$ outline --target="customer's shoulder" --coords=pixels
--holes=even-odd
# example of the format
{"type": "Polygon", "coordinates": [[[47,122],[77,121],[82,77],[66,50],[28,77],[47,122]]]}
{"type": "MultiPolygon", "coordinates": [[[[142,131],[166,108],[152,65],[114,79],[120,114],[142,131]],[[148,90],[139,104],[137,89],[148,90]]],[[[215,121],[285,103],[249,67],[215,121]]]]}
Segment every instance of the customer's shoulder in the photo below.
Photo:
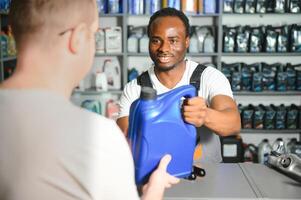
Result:
{"type": "Polygon", "coordinates": [[[88,132],[91,133],[95,133],[99,134],[104,133],[104,134],[111,133],[119,133],[121,132],[115,121],[111,119],[105,117],[101,115],[84,109],[78,108],[79,109],[77,113],[76,112],[77,119],[75,119],[73,123],[77,123],[76,126],[82,127],[83,130],[88,132]]]}
{"type": "Polygon", "coordinates": [[[75,112],[69,113],[74,115],[74,117],[78,118],[78,119],[83,121],[88,122],[88,126],[92,124],[93,125],[104,125],[109,126],[114,123],[114,121],[103,116],[97,113],[91,112],[93,111],[86,110],[86,109],[75,106],[74,107],[74,111],[75,112]]]}

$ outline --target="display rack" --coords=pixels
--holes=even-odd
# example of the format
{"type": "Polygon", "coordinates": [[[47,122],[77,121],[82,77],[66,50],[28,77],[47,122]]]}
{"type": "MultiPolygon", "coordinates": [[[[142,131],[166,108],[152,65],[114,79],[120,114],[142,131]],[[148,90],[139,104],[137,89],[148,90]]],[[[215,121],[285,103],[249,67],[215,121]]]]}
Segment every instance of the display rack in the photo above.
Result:
{"type": "Polygon", "coordinates": [[[265,134],[288,134],[297,133],[301,133],[301,129],[278,129],[280,130],[274,129],[241,129],[241,133],[244,134],[249,133],[260,134],[264,133],[265,134]]]}
{"type": "MultiPolygon", "coordinates": [[[[277,26],[281,24],[286,24],[301,23],[301,16],[299,12],[298,14],[292,13],[273,13],[257,14],[259,13],[251,14],[245,13],[241,14],[233,13],[222,13],[222,25],[229,25],[228,22],[230,22],[230,26],[243,25],[254,25],[254,20],[256,25],[273,25],[277,26]]],[[[285,104],[288,103],[293,103],[300,106],[301,104],[301,91],[263,91],[259,92],[243,91],[234,92],[234,96],[238,103],[244,103],[246,104],[251,103],[256,105],[260,104],[268,104],[276,102],[278,103],[280,102],[285,104]]],[[[221,60],[224,62],[230,61],[235,62],[245,62],[249,61],[248,64],[258,62],[274,61],[274,63],[279,62],[284,62],[284,63],[293,61],[301,64],[301,52],[289,52],[281,53],[277,52],[273,53],[267,53],[263,52],[259,53],[229,53],[221,52],[221,60]]],[[[257,129],[242,129],[241,132],[243,135],[248,134],[256,134],[256,137],[262,135],[263,138],[265,134],[271,135],[274,134],[278,134],[282,136],[286,135],[299,134],[299,140],[301,140],[301,130],[299,126],[299,129],[285,129],[279,130],[257,129]]]]}
{"type": "MultiPolygon", "coordinates": [[[[216,31],[215,35],[216,39],[216,52],[212,53],[187,53],[187,57],[191,57],[195,61],[206,59],[215,64],[217,69],[221,70],[221,64],[223,61],[236,60],[234,62],[238,60],[242,62],[246,60],[253,60],[262,62],[268,59],[273,60],[280,60],[284,59],[289,61],[293,59],[299,63],[301,63],[301,52],[274,53],[225,53],[222,51],[223,47],[223,25],[226,25],[225,19],[229,17],[238,25],[243,19],[245,24],[251,23],[247,19],[254,18],[264,19],[266,16],[269,19],[277,18],[276,21],[282,22],[284,18],[288,18],[287,22],[289,23],[291,19],[295,19],[293,23],[297,22],[301,23],[301,14],[284,13],[278,14],[273,13],[259,14],[250,14],[246,13],[242,14],[230,13],[223,13],[222,9],[223,7],[223,0],[218,0],[218,12],[214,14],[208,14],[188,15],[190,21],[197,23],[200,21],[207,20],[212,22],[211,25],[216,27],[216,31]]],[[[135,16],[128,14],[127,1],[122,1],[123,12],[116,14],[99,14],[100,20],[100,25],[110,19],[116,19],[118,26],[122,27],[122,52],[118,53],[106,53],[96,54],[95,57],[117,56],[121,66],[121,78],[122,88],[128,81],[128,74],[129,60],[137,57],[140,59],[149,58],[149,53],[131,53],[127,52],[128,25],[130,25],[129,20],[131,18],[144,18],[147,22],[150,16],[151,15],[135,15],[135,16]]],[[[241,91],[239,92],[234,92],[234,97],[239,101],[239,97],[246,97],[250,96],[267,97],[266,103],[269,103],[269,97],[279,98],[285,102],[287,98],[294,97],[296,105],[301,105],[301,91],[272,92],[268,91],[257,92],[241,91]]],[[[84,91],[74,91],[73,94],[86,96],[107,94],[120,95],[123,88],[119,89],[121,90],[116,91],[98,92],[91,89],[84,91]]],[[[3,58],[0,51],[0,81],[3,81],[4,77],[4,63],[16,60],[16,57],[11,57],[3,58]]],[[[293,132],[301,134],[300,128],[295,130],[285,130],[277,131],[277,133],[282,133],[286,132],[291,133],[293,132]]],[[[6,18],[8,13],[0,11],[0,24],[2,28],[3,18],[6,18]]],[[[242,133],[255,133],[259,131],[251,129],[252,130],[242,130],[242,133]]],[[[269,130],[259,130],[267,133],[274,132],[269,130]]]]}
{"type": "Polygon", "coordinates": [[[241,91],[239,92],[233,92],[233,93],[236,97],[237,95],[244,96],[301,96],[301,91],[284,91],[286,92],[279,91],[271,91],[257,92],[241,91]]]}

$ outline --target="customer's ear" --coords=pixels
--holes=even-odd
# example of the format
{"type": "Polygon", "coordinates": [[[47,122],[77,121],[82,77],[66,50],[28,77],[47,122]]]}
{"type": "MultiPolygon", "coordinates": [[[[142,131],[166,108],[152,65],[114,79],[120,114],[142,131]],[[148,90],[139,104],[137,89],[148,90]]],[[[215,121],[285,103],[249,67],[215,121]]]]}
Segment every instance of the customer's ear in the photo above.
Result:
{"type": "Polygon", "coordinates": [[[87,25],[83,23],[82,23],[78,25],[73,29],[73,30],[70,36],[69,41],[69,49],[72,53],[77,54],[81,48],[84,43],[86,42],[86,36],[88,29],[87,25]]]}
{"type": "Polygon", "coordinates": [[[185,40],[185,45],[186,49],[188,49],[190,42],[190,37],[188,35],[185,40]]]}

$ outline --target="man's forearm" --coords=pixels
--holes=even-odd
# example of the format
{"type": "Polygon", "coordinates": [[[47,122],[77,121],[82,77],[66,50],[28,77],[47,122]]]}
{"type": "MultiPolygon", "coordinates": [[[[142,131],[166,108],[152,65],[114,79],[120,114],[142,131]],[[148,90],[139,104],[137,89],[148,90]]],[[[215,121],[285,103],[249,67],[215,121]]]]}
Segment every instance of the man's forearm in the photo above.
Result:
{"type": "Polygon", "coordinates": [[[207,108],[207,112],[204,125],[211,130],[217,134],[221,136],[227,136],[236,134],[240,132],[241,124],[240,117],[237,110],[232,108],[225,109],[221,111],[214,110],[210,108],[207,108]]]}

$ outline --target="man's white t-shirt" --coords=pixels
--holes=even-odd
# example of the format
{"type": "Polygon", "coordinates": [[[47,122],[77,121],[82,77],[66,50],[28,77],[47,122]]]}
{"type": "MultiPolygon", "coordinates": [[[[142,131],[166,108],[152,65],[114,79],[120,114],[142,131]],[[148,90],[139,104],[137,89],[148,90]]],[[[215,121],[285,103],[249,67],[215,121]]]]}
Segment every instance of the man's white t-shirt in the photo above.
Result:
{"type": "Polygon", "coordinates": [[[134,180],[134,166],[129,147],[122,133],[114,121],[105,118],[96,114],[74,106],[70,101],[56,94],[47,91],[25,90],[0,90],[0,125],[1,129],[0,140],[0,199],[15,200],[58,200],[83,199],[87,200],[94,199],[109,199],[113,200],[128,199],[139,199],[134,180]]]}
{"type": "MultiPolygon", "coordinates": [[[[210,105],[212,98],[217,95],[226,95],[233,98],[233,96],[230,84],[227,78],[218,70],[212,66],[208,66],[203,72],[200,78],[200,88],[197,94],[202,97],[206,100],[207,105],[210,105]]],[[[206,162],[222,162],[221,152],[221,148],[219,136],[215,134],[207,128],[203,126],[204,127],[199,128],[198,131],[200,135],[200,142],[202,145],[202,155],[201,161],[206,162]]],[[[129,116],[129,112],[132,102],[139,98],[141,89],[140,85],[137,84],[137,79],[134,79],[125,86],[124,90],[119,102],[120,110],[118,118],[126,116],[129,116]]],[[[185,71],[181,79],[173,89],[181,86],[190,84],[190,78],[198,63],[194,62],[190,60],[186,60],[186,66],[185,71]]],[[[159,81],[154,72],[154,65],[148,69],[151,80],[153,88],[157,90],[157,94],[161,94],[172,90],[166,87],[159,81]]]]}

